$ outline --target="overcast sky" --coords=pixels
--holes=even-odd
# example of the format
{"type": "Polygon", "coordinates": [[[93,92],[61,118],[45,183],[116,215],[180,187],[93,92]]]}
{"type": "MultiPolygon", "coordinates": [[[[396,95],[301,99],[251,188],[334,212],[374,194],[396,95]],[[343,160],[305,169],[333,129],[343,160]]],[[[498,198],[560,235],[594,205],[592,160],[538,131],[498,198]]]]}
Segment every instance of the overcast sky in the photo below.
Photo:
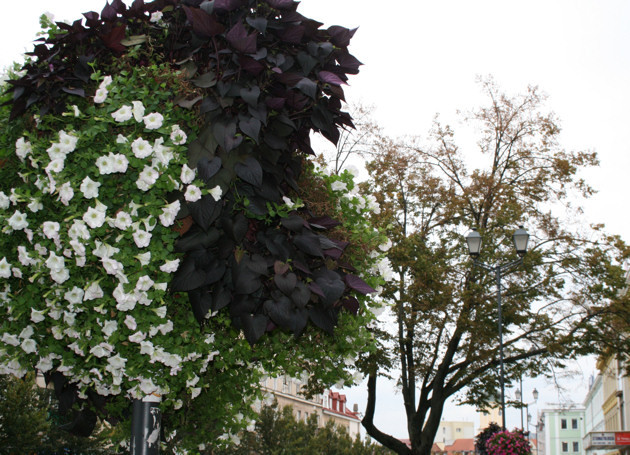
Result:
{"type": "MultiPolygon", "coordinates": [[[[475,81],[477,76],[492,75],[500,86],[511,93],[521,92],[529,85],[537,85],[549,95],[548,106],[558,115],[563,131],[560,143],[569,150],[597,150],[602,166],[583,175],[599,192],[586,206],[586,220],[605,223],[611,233],[620,234],[629,242],[628,223],[630,216],[626,203],[630,160],[628,133],[630,122],[630,2],[621,0],[592,1],[576,0],[444,0],[440,1],[382,0],[303,0],[299,8],[300,13],[326,24],[359,27],[349,50],[364,63],[360,74],[352,77],[347,93],[348,100],[374,105],[373,116],[389,136],[426,135],[435,113],[440,113],[443,121],[452,123],[456,130],[454,111],[478,106],[482,99],[475,81]]],[[[101,11],[105,0],[65,0],[61,2],[29,0],[12,3],[0,18],[0,66],[6,66],[32,47],[31,43],[39,28],[38,16],[45,11],[52,12],[57,20],[75,20],[88,10],[101,11]]],[[[524,379],[524,396],[530,400],[534,386],[541,392],[538,409],[570,398],[581,403],[586,394],[586,382],[594,370],[592,359],[575,366],[582,370],[575,379],[560,381],[571,389],[561,394],[552,385],[541,379],[524,379]]],[[[377,425],[398,437],[406,437],[401,395],[394,395],[392,384],[381,386],[384,395],[377,405],[377,425]]],[[[446,420],[469,419],[477,421],[474,410],[451,407],[445,413],[446,420]]],[[[349,392],[349,401],[365,407],[363,387],[349,392]]],[[[507,413],[508,427],[521,426],[518,411],[507,413]]]]}

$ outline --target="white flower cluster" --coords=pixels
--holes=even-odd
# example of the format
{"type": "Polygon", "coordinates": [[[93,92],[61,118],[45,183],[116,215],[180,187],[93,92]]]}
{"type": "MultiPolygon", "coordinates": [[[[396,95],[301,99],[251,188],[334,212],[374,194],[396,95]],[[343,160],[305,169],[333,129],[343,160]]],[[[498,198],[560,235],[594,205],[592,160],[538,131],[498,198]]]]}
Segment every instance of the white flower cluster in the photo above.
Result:
{"type": "Polygon", "coordinates": [[[169,392],[168,378],[187,372],[182,384],[193,397],[202,390],[189,371],[203,371],[217,353],[211,344],[202,344],[205,350],[194,352],[199,346],[182,346],[172,334],[180,320],[169,319],[167,286],[180,261],[165,248],[164,238],[175,234],[171,230],[181,209],[181,200],[166,201],[166,193],[185,188],[185,200],[193,201],[208,193],[217,201],[223,196],[220,186],[208,191],[196,179],[196,172],[188,167],[184,147],[188,135],[158,112],[146,113],[141,101],[124,104],[118,101],[113,77],[105,76],[94,96],[94,115],[90,119],[87,114],[65,116],[74,128],[57,132],[53,141],[41,139],[39,132],[29,133],[15,141],[15,152],[21,163],[22,184],[0,194],[0,290],[0,313],[5,319],[0,323],[0,374],[25,375],[27,365],[35,365],[42,373],[55,369],[80,386],[83,394],[89,386],[102,395],[125,394],[132,396],[154,393],[165,394],[169,392]],[[83,132],[82,127],[101,121],[119,135],[107,133],[95,139],[94,132],[83,132]],[[100,155],[94,156],[94,140],[106,141],[98,147],[100,155]],[[145,371],[143,377],[128,371],[145,371]]]}

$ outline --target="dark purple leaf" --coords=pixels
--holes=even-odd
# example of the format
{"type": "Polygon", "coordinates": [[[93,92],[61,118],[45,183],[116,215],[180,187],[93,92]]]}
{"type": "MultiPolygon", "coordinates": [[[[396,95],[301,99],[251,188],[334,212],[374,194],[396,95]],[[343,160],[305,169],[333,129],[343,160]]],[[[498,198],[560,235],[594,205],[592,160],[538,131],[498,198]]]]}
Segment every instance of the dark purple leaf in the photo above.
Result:
{"type": "Polygon", "coordinates": [[[295,4],[294,0],[265,0],[270,6],[276,9],[282,10],[287,9],[291,9],[293,8],[295,4]]]}
{"type": "Polygon", "coordinates": [[[320,71],[318,74],[319,80],[326,83],[333,85],[339,86],[346,83],[335,74],[331,72],[327,71],[320,71]]]}
{"type": "Polygon", "coordinates": [[[333,335],[334,331],[334,327],[336,324],[336,319],[333,313],[318,307],[310,307],[309,310],[309,317],[312,322],[318,327],[322,329],[328,333],[328,334],[333,335]]]}
{"type": "Polygon", "coordinates": [[[291,26],[288,26],[284,31],[279,34],[281,38],[288,43],[293,44],[298,44],[301,42],[305,32],[305,27],[302,25],[295,25],[291,26]]]}
{"type": "Polygon", "coordinates": [[[285,275],[281,275],[277,274],[274,277],[274,281],[279,290],[283,292],[286,295],[291,295],[296,286],[297,282],[297,276],[293,273],[289,273],[285,275]]]}
{"type": "Polygon", "coordinates": [[[125,51],[125,46],[121,44],[121,40],[125,38],[125,33],[126,27],[124,24],[119,26],[115,27],[108,33],[102,36],[102,40],[106,46],[114,51],[114,52],[121,53],[125,51]]]}
{"type": "Polygon", "coordinates": [[[341,225],[341,222],[333,219],[328,216],[318,217],[309,219],[308,222],[312,227],[325,230],[334,228],[335,227],[341,225]]]}
{"type": "Polygon", "coordinates": [[[293,214],[281,219],[281,224],[286,228],[293,232],[298,233],[302,231],[305,226],[305,222],[303,218],[295,214],[293,214]]]}
{"type": "Polygon", "coordinates": [[[203,249],[215,244],[219,239],[221,234],[218,229],[211,228],[205,231],[197,225],[193,225],[175,244],[175,252],[187,252],[192,250],[203,249]]]}
{"type": "Polygon", "coordinates": [[[331,40],[334,45],[341,48],[345,48],[349,46],[350,39],[355,35],[357,28],[350,30],[344,27],[338,26],[331,26],[327,30],[331,37],[331,40]]]}
{"type": "Polygon", "coordinates": [[[314,256],[323,257],[323,252],[320,245],[318,236],[308,231],[304,232],[304,233],[296,235],[293,239],[294,244],[302,251],[310,255],[314,256]]]}
{"type": "Polygon", "coordinates": [[[239,55],[239,63],[242,69],[246,71],[255,76],[261,73],[264,68],[264,65],[252,58],[244,55],[239,55]]]}
{"type": "Polygon", "coordinates": [[[335,248],[330,248],[332,249],[324,249],[323,251],[325,255],[333,259],[338,259],[343,255],[343,251],[339,249],[335,248]]]}
{"type": "Polygon", "coordinates": [[[209,71],[203,74],[196,78],[191,81],[195,86],[202,88],[208,88],[212,87],[217,84],[217,79],[216,75],[213,71],[209,71]]]}
{"type": "Polygon", "coordinates": [[[267,316],[259,314],[255,315],[248,314],[244,314],[240,317],[243,328],[243,332],[247,341],[252,345],[256,343],[265,332],[269,321],[269,319],[267,316]]]}
{"type": "Polygon", "coordinates": [[[216,156],[210,160],[206,157],[201,157],[197,163],[197,168],[199,176],[206,184],[220,169],[222,164],[221,158],[216,156]]]}
{"type": "MultiPolygon", "coordinates": [[[[94,27],[94,26],[99,24],[100,23],[99,18],[99,14],[93,11],[88,12],[82,14],[86,19],[87,20],[86,25],[89,27],[94,27]]],[[[71,27],[66,24],[61,28],[72,30],[72,27],[71,27]]]]}
{"type": "Polygon", "coordinates": [[[259,31],[260,33],[264,34],[266,31],[268,23],[267,19],[263,17],[247,17],[246,22],[253,28],[259,31]]]}
{"type": "Polygon", "coordinates": [[[253,32],[248,35],[244,25],[238,21],[226,35],[226,38],[233,48],[242,53],[249,54],[255,53],[257,49],[257,33],[253,32]]]}
{"type": "Polygon", "coordinates": [[[317,99],[317,83],[309,78],[305,77],[298,82],[295,87],[303,93],[313,99],[317,99]]]}
{"type": "Polygon", "coordinates": [[[199,200],[188,204],[191,215],[196,223],[200,225],[204,230],[208,230],[211,224],[217,219],[221,212],[221,205],[215,201],[213,197],[209,194],[204,196],[199,200]]]}
{"type": "Polygon", "coordinates": [[[347,274],[344,278],[347,285],[351,288],[365,295],[377,292],[360,278],[354,275],[347,274]]]}
{"type": "Polygon", "coordinates": [[[243,0],[214,0],[214,9],[218,11],[224,11],[229,12],[234,10],[243,5],[243,0]]]}
{"type": "Polygon", "coordinates": [[[289,271],[290,267],[288,264],[280,261],[275,261],[274,264],[274,273],[280,275],[284,274],[289,271]]]}
{"type": "Polygon", "coordinates": [[[273,97],[271,98],[267,98],[265,101],[266,105],[270,108],[276,110],[281,110],[284,108],[286,100],[285,98],[273,97]]]}
{"type": "Polygon", "coordinates": [[[261,127],[261,123],[258,119],[251,117],[247,118],[243,118],[239,120],[239,129],[246,135],[252,139],[257,143],[259,142],[259,134],[261,127]]]}
{"type": "Polygon", "coordinates": [[[62,90],[67,93],[72,95],[76,95],[81,97],[85,97],[85,92],[83,88],[77,88],[63,87],[62,90]]]}
{"type": "Polygon", "coordinates": [[[240,95],[243,99],[249,106],[256,107],[258,103],[258,99],[260,95],[260,87],[256,86],[253,87],[240,89],[240,95]]]}
{"type": "Polygon", "coordinates": [[[234,169],[238,177],[256,187],[260,187],[262,184],[262,177],[263,173],[262,168],[259,162],[254,157],[250,155],[245,158],[245,160],[236,164],[234,169]]]}
{"type": "Polygon", "coordinates": [[[357,299],[353,297],[349,297],[349,298],[344,299],[342,303],[344,308],[345,308],[351,313],[355,315],[357,315],[360,307],[359,301],[357,299]]]}
{"type": "Polygon", "coordinates": [[[211,293],[207,287],[190,290],[188,293],[189,301],[195,317],[198,322],[202,323],[205,319],[212,306],[213,301],[211,293]]]}
{"type": "Polygon", "coordinates": [[[186,14],[188,21],[192,24],[194,32],[202,38],[210,38],[219,34],[225,30],[225,27],[204,11],[198,8],[190,7],[183,5],[183,8],[186,14]]]}
{"type": "Polygon", "coordinates": [[[117,17],[117,13],[116,9],[107,2],[105,6],[101,12],[101,18],[105,21],[112,21],[116,19],[117,17]]]}
{"type": "Polygon", "coordinates": [[[295,304],[299,308],[305,308],[309,301],[311,296],[311,292],[306,285],[302,281],[298,281],[295,288],[291,294],[291,299],[295,304]]]}

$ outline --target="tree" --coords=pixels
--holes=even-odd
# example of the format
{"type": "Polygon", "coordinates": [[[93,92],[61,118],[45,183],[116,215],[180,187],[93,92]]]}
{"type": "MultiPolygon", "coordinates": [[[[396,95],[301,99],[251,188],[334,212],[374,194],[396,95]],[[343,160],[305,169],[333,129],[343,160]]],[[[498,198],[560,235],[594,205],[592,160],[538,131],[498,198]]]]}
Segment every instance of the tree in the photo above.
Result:
{"type": "Polygon", "coordinates": [[[558,143],[560,129],[554,115],[544,112],[544,97],[534,86],[518,97],[502,94],[492,80],[481,83],[489,104],[465,115],[465,120],[477,129],[479,151],[464,153],[455,143],[453,130],[436,120],[430,136],[433,142],[428,146],[384,140],[380,143],[375,160],[368,165],[372,190],[382,206],[378,220],[394,243],[389,255],[395,276],[382,294],[391,304],[395,322],[389,351],[399,377],[411,448],[379,430],[374,424],[377,376],[383,372],[375,362],[369,365],[368,400],[363,423],[369,435],[400,454],[429,454],[447,398],[456,396],[462,402],[484,407],[498,391],[498,353],[497,303],[493,277],[470,262],[463,237],[471,227],[478,228],[486,244],[479,259],[492,265],[516,259],[510,236],[519,225],[525,225],[531,234],[529,250],[522,265],[503,277],[503,330],[507,385],[524,373],[539,375],[593,349],[582,336],[605,315],[607,305],[623,286],[623,272],[620,266],[630,253],[618,236],[607,235],[601,226],[586,226],[581,221],[579,208],[573,206],[576,196],[587,197],[594,191],[578,175],[583,168],[597,164],[596,153],[564,151],[558,143]],[[471,162],[477,166],[469,171],[471,162]]]}
{"type": "Polygon", "coordinates": [[[280,409],[275,401],[271,406],[262,406],[254,431],[246,433],[241,440],[239,445],[226,451],[214,452],[214,455],[232,454],[241,455],[257,454],[262,455],[305,455],[310,454],[327,455],[383,455],[391,453],[388,449],[368,441],[362,441],[358,436],[353,441],[344,428],[336,426],[331,420],[323,427],[318,427],[316,416],[312,414],[307,421],[295,419],[292,408],[288,405],[280,409]]]}
{"type": "Polygon", "coordinates": [[[60,453],[90,455],[114,453],[105,448],[111,445],[107,437],[111,433],[111,429],[102,428],[93,438],[82,438],[70,435],[60,427],[51,391],[39,387],[35,384],[34,375],[31,373],[21,379],[4,375],[0,376],[0,445],[3,449],[2,453],[17,454],[36,453],[40,455],[44,455],[60,453]]]}

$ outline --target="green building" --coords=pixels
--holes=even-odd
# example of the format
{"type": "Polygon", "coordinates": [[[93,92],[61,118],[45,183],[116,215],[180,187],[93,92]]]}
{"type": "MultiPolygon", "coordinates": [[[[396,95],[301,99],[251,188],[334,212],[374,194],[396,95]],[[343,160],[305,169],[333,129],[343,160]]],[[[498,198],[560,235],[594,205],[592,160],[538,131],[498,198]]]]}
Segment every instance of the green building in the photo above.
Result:
{"type": "Polygon", "coordinates": [[[583,444],[585,411],[583,407],[577,407],[573,405],[565,408],[549,409],[544,409],[539,412],[538,429],[538,455],[568,455],[585,454],[583,444]]]}

